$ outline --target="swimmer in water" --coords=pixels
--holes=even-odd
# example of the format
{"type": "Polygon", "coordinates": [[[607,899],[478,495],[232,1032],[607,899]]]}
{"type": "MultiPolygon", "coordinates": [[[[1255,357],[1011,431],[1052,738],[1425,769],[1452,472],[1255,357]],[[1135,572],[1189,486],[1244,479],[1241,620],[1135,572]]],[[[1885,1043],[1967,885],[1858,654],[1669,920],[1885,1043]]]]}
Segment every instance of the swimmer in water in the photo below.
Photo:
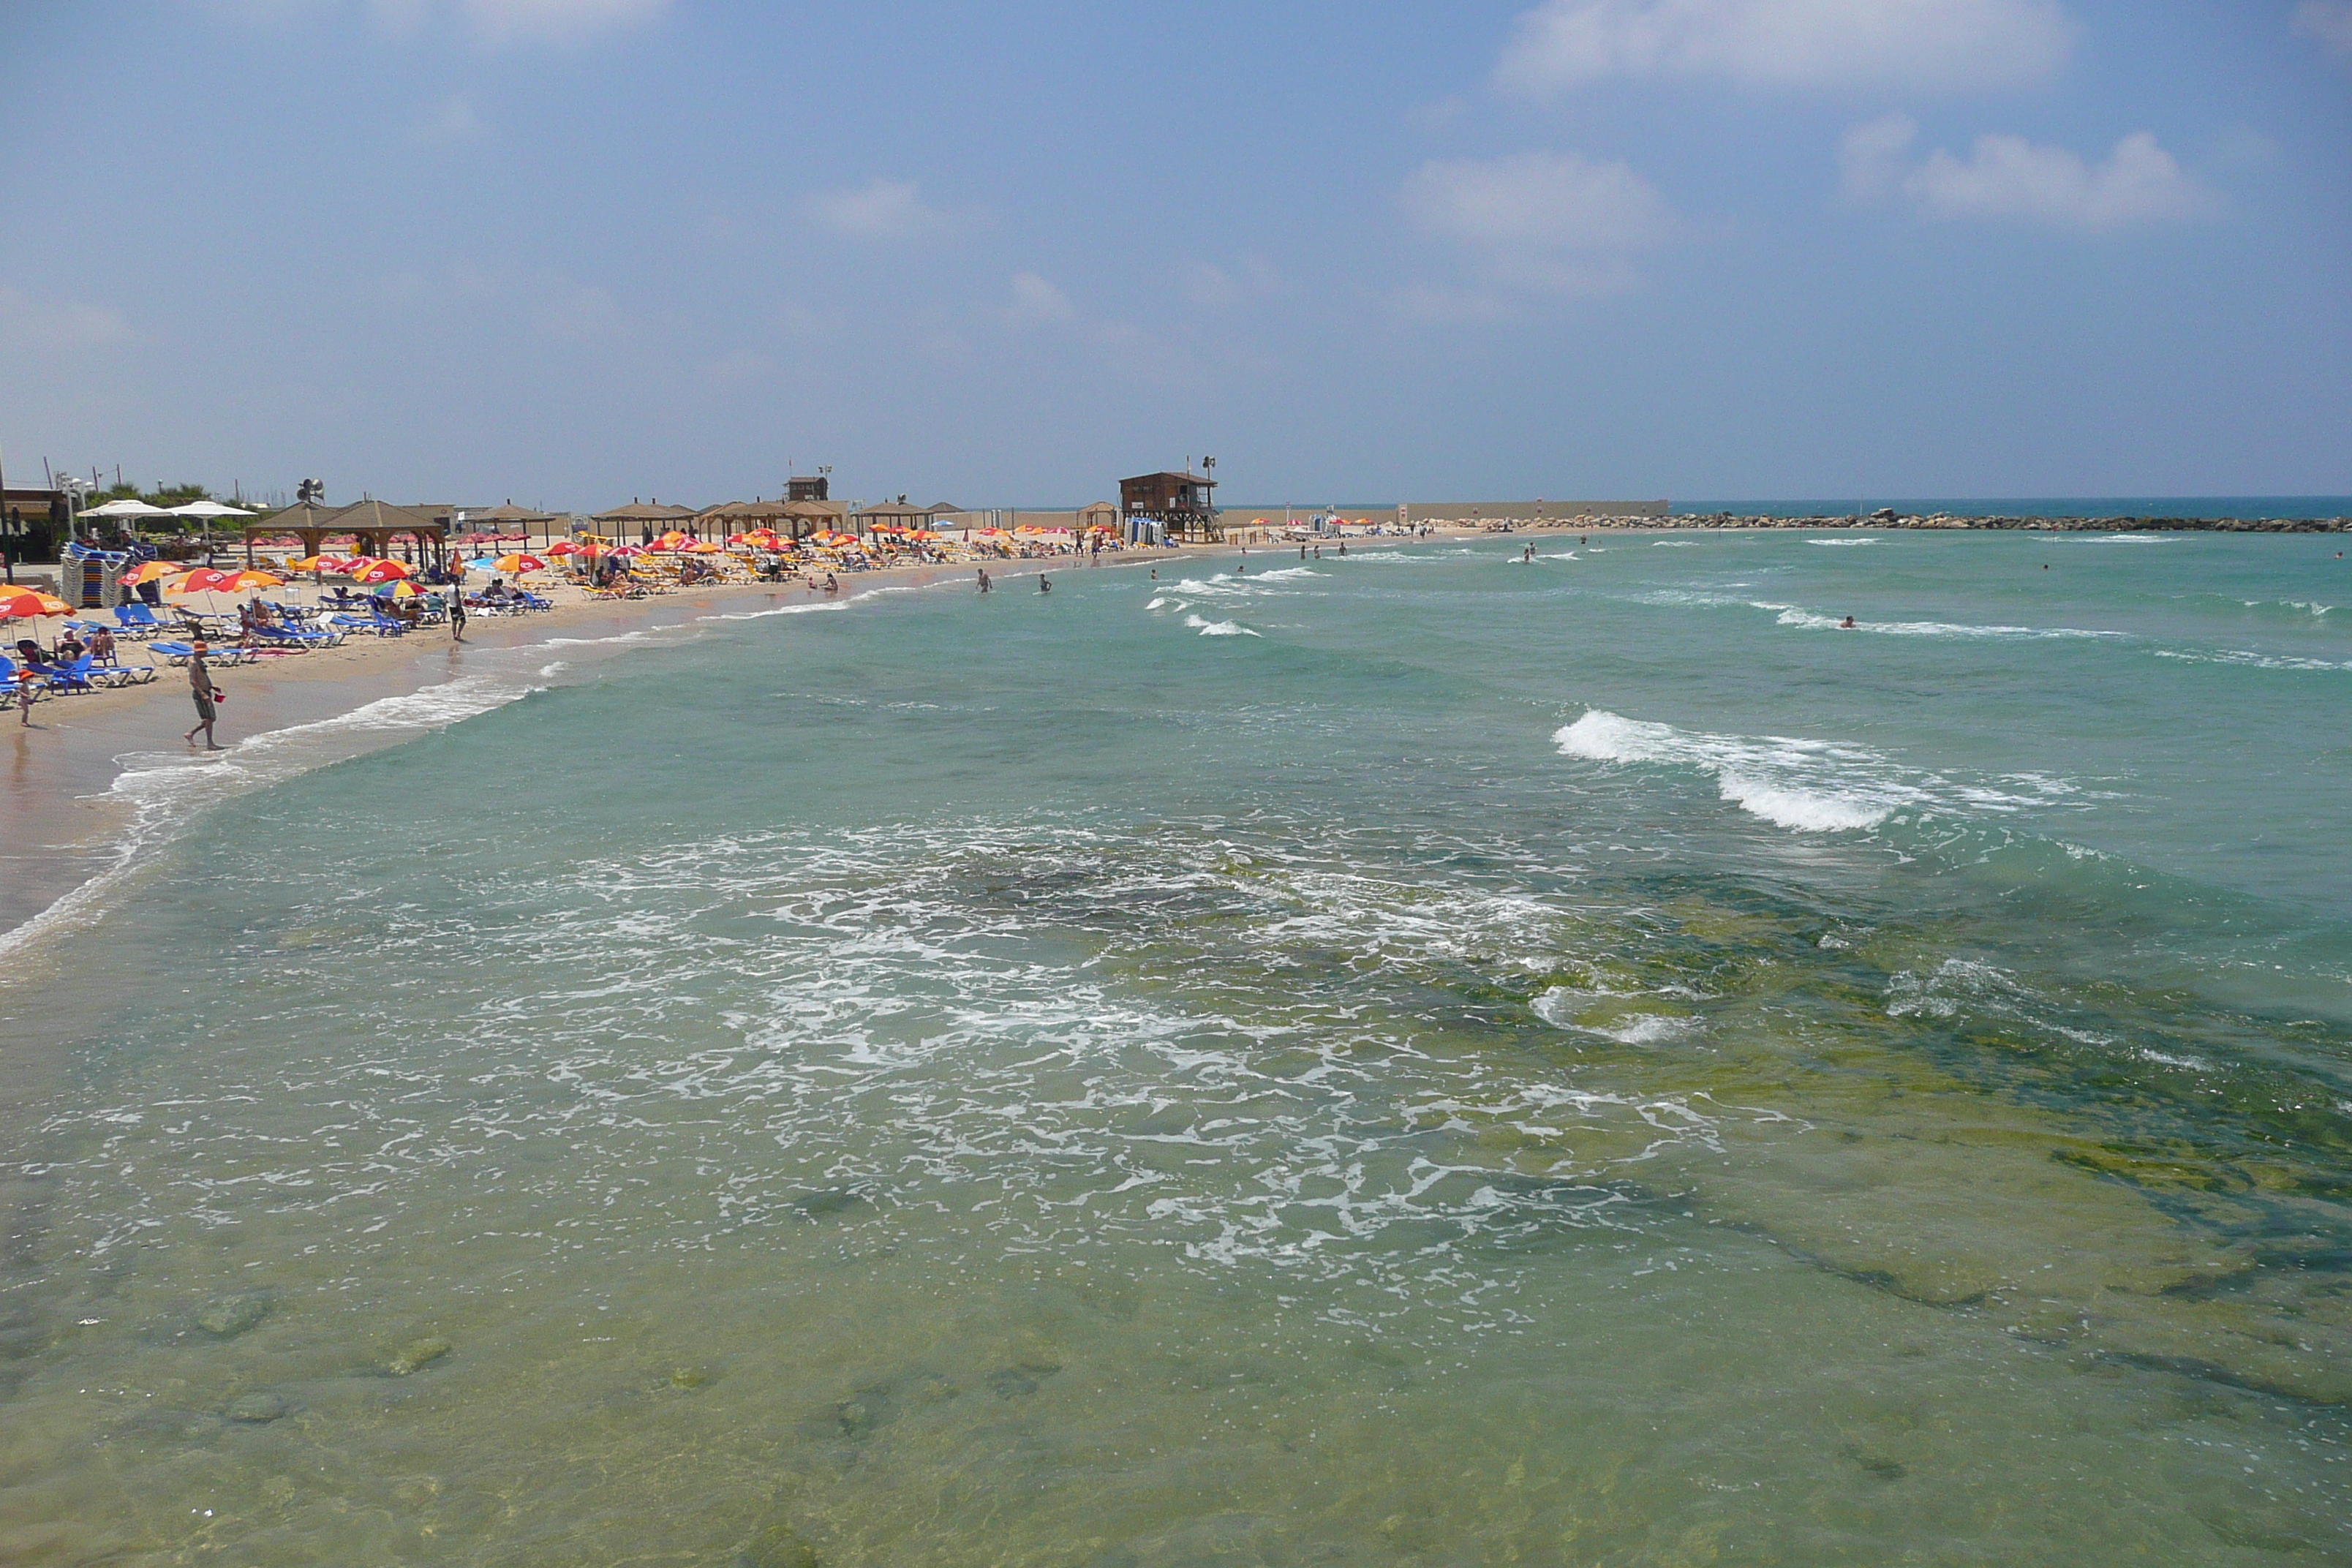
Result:
{"type": "Polygon", "coordinates": [[[1051,588],[1050,581],[1041,573],[1039,579],[1039,591],[1041,595],[1051,593],[1051,588]]]}
{"type": "Polygon", "coordinates": [[[1840,624],[1839,629],[1859,629],[1853,616],[1849,614],[1840,624]]]}
{"type": "Polygon", "coordinates": [[[984,595],[990,592],[992,586],[990,578],[984,567],[978,569],[977,579],[977,588],[978,592],[984,595]]]}

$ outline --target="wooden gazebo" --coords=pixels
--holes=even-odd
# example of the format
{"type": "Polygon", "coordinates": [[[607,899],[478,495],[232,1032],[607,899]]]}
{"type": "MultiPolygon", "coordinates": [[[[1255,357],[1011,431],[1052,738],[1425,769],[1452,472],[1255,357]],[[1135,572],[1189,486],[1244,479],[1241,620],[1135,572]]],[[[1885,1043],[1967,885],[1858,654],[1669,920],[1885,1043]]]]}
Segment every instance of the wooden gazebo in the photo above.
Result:
{"type": "Polygon", "coordinates": [[[252,564],[254,546],[262,539],[290,534],[299,540],[306,557],[320,554],[327,536],[348,533],[353,536],[356,553],[372,556],[388,555],[394,540],[406,535],[436,568],[446,557],[449,509],[443,507],[400,507],[368,499],[343,508],[325,508],[301,501],[265,518],[247,522],[242,529],[248,567],[252,564]]]}
{"type": "Polygon", "coordinates": [[[865,508],[852,515],[852,531],[862,535],[877,527],[887,527],[925,531],[931,525],[932,514],[930,509],[908,503],[903,497],[895,501],[887,501],[865,508]]]}

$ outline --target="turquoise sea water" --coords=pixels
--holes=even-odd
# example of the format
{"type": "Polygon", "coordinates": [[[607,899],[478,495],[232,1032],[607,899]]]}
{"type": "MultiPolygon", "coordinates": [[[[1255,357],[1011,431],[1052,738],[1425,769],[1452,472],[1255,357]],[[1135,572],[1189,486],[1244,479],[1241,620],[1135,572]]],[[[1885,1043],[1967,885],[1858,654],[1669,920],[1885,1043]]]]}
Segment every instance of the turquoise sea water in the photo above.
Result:
{"type": "Polygon", "coordinates": [[[0,1016],[0,1141],[10,1242],[0,1271],[0,1560],[32,1563],[863,1564],[2315,1563],[2352,1555],[2352,1224],[2351,570],[2334,538],[1753,534],[1415,543],[1056,574],[1053,595],[937,586],[828,607],[758,600],[676,629],[484,654],[457,683],[200,763],[138,760],[139,864],[12,948],[0,1016]]]}

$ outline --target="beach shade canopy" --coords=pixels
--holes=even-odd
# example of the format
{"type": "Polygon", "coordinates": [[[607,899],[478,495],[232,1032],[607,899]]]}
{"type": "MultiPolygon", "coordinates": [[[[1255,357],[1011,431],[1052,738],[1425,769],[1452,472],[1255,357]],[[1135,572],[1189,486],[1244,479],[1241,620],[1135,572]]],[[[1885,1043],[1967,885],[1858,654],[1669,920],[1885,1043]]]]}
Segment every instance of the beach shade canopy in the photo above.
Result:
{"type": "Polygon", "coordinates": [[[361,584],[377,584],[406,578],[413,575],[413,569],[401,562],[385,559],[376,559],[355,564],[350,574],[361,584]]]}
{"type": "Polygon", "coordinates": [[[583,547],[575,545],[568,541],[560,541],[545,548],[544,553],[550,557],[560,558],[583,552],[583,547]]]}
{"type": "Polygon", "coordinates": [[[164,583],[163,589],[165,594],[179,595],[202,592],[235,592],[236,574],[204,568],[192,570],[164,583]]]}
{"type": "Polygon", "coordinates": [[[499,557],[494,563],[494,569],[499,572],[517,574],[544,570],[547,563],[536,556],[523,553],[516,553],[499,557]]]}
{"type": "Polygon", "coordinates": [[[20,587],[0,588],[0,619],[33,618],[69,613],[69,606],[62,600],[37,590],[20,587]]]}
{"type": "Polygon", "coordinates": [[[467,559],[464,563],[468,569],[488,571],[497,569],[498,558],[486,555],[467,559]]]}
{"type": "Polygon", "coordinates": [[[173,515],[165,509],[156,507],[134,499],[122,499],[83,511],[83,517],[125,518],[133,517],[149,517],[173,515]]]}
{"type": "Polygon", "coordinates": [[[624,558],[635,557],[646,552],[643,546],[633,544],[623,544],[605,550],[603,553],[624,558]]]}
{"type": "Polygon", "coordinates": [[[124,586],[134,586],[173,575],[181,569],[176,566],[159,561],[149,561],[123,574],[120,580],[124,586]]]}
{"type": "Polygon", "coordinates": [[[227,574],[230,579],[229,591],[271,588],[284,586],[284,579],[268,572],[253,569],[247,569],[227,574]]]}
{"type": "Polygon", "coordinates": [[[396,580],[376,588],[375,596],[395,599],[404,599],[423,595],[425,591],[415,584],[405,580],[396,580]]]}
{"type": "Polygon", "coordinates": [[[223,517],[253,517],[256,513],[226,505],[206,499],[167,510],[169,515],[209,520],[223,517]]]}

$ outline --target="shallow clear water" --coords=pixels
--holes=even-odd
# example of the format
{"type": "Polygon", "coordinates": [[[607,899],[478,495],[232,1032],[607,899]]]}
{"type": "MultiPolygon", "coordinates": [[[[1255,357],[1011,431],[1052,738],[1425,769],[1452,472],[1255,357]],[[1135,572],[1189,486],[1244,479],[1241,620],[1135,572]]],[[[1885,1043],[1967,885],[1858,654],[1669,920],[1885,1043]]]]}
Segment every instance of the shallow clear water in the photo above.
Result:
{"type": "Polygon", "coordinates": [[[464,684],[373,714],[411,741],[320,766],[355,726],[253,746],[219,772],[156,760],[132,775],[148,847],[91,902],[104,921],[19,943],[0,1004],[0,1127],[12,1236],[0,1310],[0,1556],[26,1562],[872,1563],[2309,1562],[2346,1555],[2352,1102],[2352,844],[2343,811],[2352,609],[2332,540],[1747,535],[1486,541],[1351,548],[1351,556],[1057,574],[1052,596],[943,588],[488,659],[464,684]]]}

